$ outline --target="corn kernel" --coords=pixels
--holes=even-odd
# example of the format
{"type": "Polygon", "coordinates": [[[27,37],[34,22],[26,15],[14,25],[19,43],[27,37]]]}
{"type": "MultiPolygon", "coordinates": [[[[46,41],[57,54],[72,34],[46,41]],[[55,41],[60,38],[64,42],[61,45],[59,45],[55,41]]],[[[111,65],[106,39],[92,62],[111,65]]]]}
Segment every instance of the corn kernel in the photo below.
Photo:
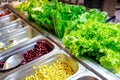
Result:
{"type": "Polygon", "coordinates": [[[59,60],[57,60],[57,61],[50,65],[43,65],[38,68],[40,69],[37,69],[37,68],[33,66],[34,71],[35,69],[35,74],[30,76],[28,76],[24,79],[27,80],[64,80],[69,77],[74,73],[71,68],[71,67],[64,63],[63,63],[59,60]]]}

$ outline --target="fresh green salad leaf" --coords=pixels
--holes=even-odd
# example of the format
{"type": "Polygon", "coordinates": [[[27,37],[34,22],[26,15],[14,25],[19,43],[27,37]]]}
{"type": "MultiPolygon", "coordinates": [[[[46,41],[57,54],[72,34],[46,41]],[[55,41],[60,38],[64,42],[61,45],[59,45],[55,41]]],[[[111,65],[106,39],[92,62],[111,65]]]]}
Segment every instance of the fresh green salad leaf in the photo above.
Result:
{"type": "Polygon", "coordinates": [[[53,18],[54,25],[55,33],[59,38],[62,38],[64,34],[65,30],[69,23],[71,19],[74,20],[77,18],[78,18],[78,16],[84,13],[85,13],[86,10],[85,7],[81,6],[70,5],[61,3],[60,1],[58,4],[58,6],[55,11],[56,13],[53,18]],[[76,11],[74,9],[74,13],[73,10],[75,7],[76,11]]]}
{"type": "Polygon", "coordinates": [[[28,19],[30,20],[34,20],[38,25],[42,27],[43,26],[46,30],[50,31],[54,31],[54,28],[52,19],[52,15],[50,13],[54,12],[53,11],[52,9],[54,9],[54,6],[50,5],[42,5],[41,7],[29,8],[28,11],[28,16],[32,17],[28,19]]]}
{"type": "Polygon", "coordinates": [[[87,19],[96,20],[100,22],[104,22],[103,23],[106,21],[107,13],[105,12],[101,12],[100,10],[96,9],[90,9],[89,13],[85,15],[87,16],[86,17],[87,19]]]}
{"type": "Polygon", "coordinates": [[[45,4],[37,6],[33,6],[28,9],[27,10],[28,16],[27,16],[29,20],[35,21],[38,25],[51,32],[56,34],[59,38],[62,38],[64,34],[65,30],[68,25],[70,20],[74,20],[79,17],[79,15],[83,14],[84,12],[85,14],[86,8],[82,6],[79,6],[66,4],[59,2],[56,1],[58,0],[53,0],[53,1],[51,4],[49,1],[49,4],[45,4]],[[74,10],[75,9],[77,10],[74,10]]]}
{"type": "Polygon", "coordinates": [[[113,72],[118,72],[120,69],[120,24],[105,23],[101,23],[97,21],[88,20],[87,22],[83,24],[77,25],[77,29],[72,31],[68,34],[65,34],[63,38],[62,37],[62,41],[65,46],[71,53],[77,57],[81,56],[81,55],[90,57],[101,64],[104,67],[108,69],[112,69],[111,68],[115,71],[113,72]],[[109,65],[106,64],[106,62],[110,62],[108,63],[109,65]],[[116,61],[113,61],[114,60],[116,61]]]}
{"type": "Polygon", "coordinates": [[[30,20],[34,21],[41,27],[42,27],[50,32],[54,33],[61,39],[65,33],[66,34],[67,34],[72,30],[78,29],[75,27],[79,24],[84,24],[87,20],[91,19],[92,20],[100,21],[101,22],[105,22],[106,16],[107,15],[103,12],[98,11],[100,10],[92,9],[88,12],[86,12],[86,8],[83,6],[73,5],[67,4],[60,2],[57,1],[59,0],[52,0],[52,2],[50,2],[47,0],[38,0],[32,1],[34,0],[30,0],[26,3],[27,2],[22,2],[17,9],[22,12],[27,11],[27,18],[30,20]]]}
{"type": "Polygon", "coordinates": [[[101,57],[100,60],[99,60],[101,65],[105,68],[115,73],[119,73],[120,71],[120,53],[117,53],[110,49],[104,49],[105,53],[108,53],[106,55],[101,57]]]}
{"type": "Polygon", "coordinates": [[[48,4],[49,2],[49,0],[28,0],[27,2],[25,1],[21,2],[20,4],[16,6],[16,9],[23,13],[24,12],[26,12],[29,8],[38,7],[44,4],[48,4]]]}
{"type": "Polygon", "coordinates": [[[80,24],[83,24],[89,20],[98,21],[104,23],[105,23],[107,15],[107,13],[105,12],[100,12],[99,10],[95,9],[90,9],[89,11],[84,13],[80,15],[78,15],[78,17],[73,19],[72,17],[70,21],[69,22],[69,26],[68,24],[66,31],[65,29],[65,34],[69,34],[69,32],[71,32],[73,30],[77,30],[77,27],[76,26],[80,24]]]}

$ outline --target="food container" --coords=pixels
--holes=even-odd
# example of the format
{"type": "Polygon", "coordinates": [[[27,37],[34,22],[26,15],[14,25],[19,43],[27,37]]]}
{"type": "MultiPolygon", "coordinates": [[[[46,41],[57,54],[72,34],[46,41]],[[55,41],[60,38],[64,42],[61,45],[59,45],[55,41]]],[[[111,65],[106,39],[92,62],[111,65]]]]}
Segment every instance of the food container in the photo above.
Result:
{"type": "Polygon", "coordinates": [[[0,27],[4,26],[5,24],[9,24],[8,23],[17,19],[17,15],[16,17],[13,13],[10,14],[3,17],[5,18],[1,18],[0,21],[0,27]]]}
{"type": "Polygon", "coordinates": [[[18,19],[13,22],[9,23],[9,25],[5,24],[7,25],[0,28],[0,39],[4,37],[4,36],[16,31],[17,31],[27,26],[28,25],[24,25],[24,23],[19,19],[18,19]]]}
{"type": "Polygon", "coordinates": [[[3,72],[4,74],[8,73],[9,75],[9,71],[11,74],[11,72],[16,70],[17,69],[18,69],[23,66],[29,64],[35,60],[42,57],[42,56],[49,55],[50,52],[58,51],[59,49],[59,47],[55,44],[49,40],[45,37],[41,35],[42,36],[38,36],[32,40],[30,40],[30,42],[25,43],[25,45],[17,49],[13,49],[15,50],[11,52],[10,53],[5,55],[0,58],[0,67],[2,68],[4,61],[6,61],[6,59],[8,59],[11,55],[18,54],[22,54],[24,58],[23,62],[16,68],[15,68],[8,70],[3,70],[5,71],[0,70],[1,76],[3,72]]]}
{"type": "Polygon", "coordinates": [[[18,22],[22,19],[15,17],[11,18],[14,19],[10,21],[1,25],[0,28],[10,25],[16,22],[18,22]]]}
{"type": "MultiPolygon", "coordinates": [[[[35,74],[35,69],[34,71],[33,67],[36,67],[36,69],[39,69],[39,67],[45,65],[49,66],[53,64],[54,63],[59,60],[60,62],[66,64],[68,68],[69,66],[72,72],[73,72],[72,75],[68,76],[70,77],[76,73],[79,69],[78,63],[73,59],[68,56],[64,53],[62,53],[59,51],[55,52],[49,53],[49,56],[47,55],[40,58],[36,60],[29,65],[27,65],[23,68],[22,68],[15,72],[7,76],[4,80],[25,80],[26,77],[31,75],[35,74]]],[[[83,66],[82,65],[80,66],[83,73],[85,69],[84,70],[85,66],[83,69],[83,66]]],[[[54,70],[53,72],[51,68],[51,73],[54,72],[54,70]]],[[[57,79],[60,80],[64,80],[62,79],[57,79]]],[[[62,74],[64,74],[63,72],[62,74]]],[[[64,76],[66,76],[65,74],[64,76]]],[[[54,75],[53,77],[55,77],[54,75]]]]}
{"type": "MultiPolygon", "coordinates": [[[[40,33],[31,27],[27,26],[29,27],[26,27],[19,31],[22,31],[16,34],[12,34],[0,40],[0,43],[4,45],[4,44],[9,43],[9,41],[13,40],[15,42],[11,45],[12,44],[5,46],[7,47],[1,47],[0,50],[1,48],[0,57],[7,54],[11,51],[12,51],[20,46],[24,45],[24,44],[30,40],[34,39],[36,36],[40,34],[40,33]]],[[[2,45],[1,44],[1,46],[2,46],[2,45]]]]}
{"type": "MultiPolygon", "coordinates": [[[[96,72],[101,75],[102,75],[102,79],[103,77],[106,78],[101,80],[120,80],[120,77],[117,76],[104,68],[94,61],[87,57],[81,57],[81,59],[85,64],[89,65],[90,68],[94,69],[94,72],[96,72]]],[[[90,75],[82,75],[85,76],[91,76],[96,78],[96,76],[92,75],[94,76],[90,75]]],[[[83,76],[79,75],[76,77],[79,78],[83,76]]],[[[72,79],[74,80],[74,78],[72,79]]],[[[92,69],[92,71],[93,71],[93,70],[92,69]]],[[[75,77],[75,79],[76,79],[76,78],[75,77]]],[[[79,79],[78,78],[78,80],[79,80],[79,79]]],[[[98,78],[98,80],[99,80],[99,79],[98,78]]]]}
{"type": "MultiPolygon", "coordinates": [[[[49,40],[45,37],[41,35],[39,35],[37,36],[33,39],[29,41],[25,42],[25,44],[21,47],[18,49],[16,49],[12,52],[1,57],[0,60],[0,61],[4,61],[10,56],[16,54],[24,54],[28,52],[29,51],[34,49],[36,44],[38,43],[36,42],[41,42],[46,44],[45,47],[49,47],[48,48],[52,50],[50,51],[54,50],[57,51],[55,50],[59,50],[59,47],[55,44],[49,40]]],[[[39,44],[42,45],[44,44],[39,44]]]]}
{"type": "Polygon", "coordinates": [[[6,10],[0,10],[0,19],[7,15],[11,13],[8,9],[4,9],[6,10]]]}
{"type": "Polygon", "coordinates": [[[19,23],[21,19],[19,18],[18,18],[14,20],[4,24],[1,26],[0,25],[0,29],[9,25],[12,25],[14,23],[19,23]]]}

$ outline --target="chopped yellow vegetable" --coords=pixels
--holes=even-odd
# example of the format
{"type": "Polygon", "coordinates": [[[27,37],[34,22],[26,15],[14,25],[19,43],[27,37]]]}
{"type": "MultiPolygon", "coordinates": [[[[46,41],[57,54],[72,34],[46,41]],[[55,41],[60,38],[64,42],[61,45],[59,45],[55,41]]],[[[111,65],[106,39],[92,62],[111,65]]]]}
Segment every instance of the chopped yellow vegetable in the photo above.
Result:
{"type": "Polygon", "coordinates": [[[71,68],[71,67],[64,63],[59,60],[54,63],[50,65],[43,65],[38,68],[40,69],[35,68],[37,67],[33,67],[35,70],[35,74],[30,76],[28,76],[27,75],[26,80],[64,80],[69,77],[74,73],[71,68]]]}

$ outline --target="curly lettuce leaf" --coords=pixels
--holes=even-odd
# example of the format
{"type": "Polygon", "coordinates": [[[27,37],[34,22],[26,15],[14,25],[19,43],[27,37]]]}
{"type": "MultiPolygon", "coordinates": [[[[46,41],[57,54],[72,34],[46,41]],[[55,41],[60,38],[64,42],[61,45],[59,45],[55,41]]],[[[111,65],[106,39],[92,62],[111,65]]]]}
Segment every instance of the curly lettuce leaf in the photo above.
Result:
{"type": "Polygon", "coordinates": [[[104,67],[107,69],[111,69],[112,68],[114,72],[119,72],[120,70],[120,39],[120,24],[108,23],[103,23],[96,21],[88,20],[87,22],[83,24],[77,25],[77,29],[70,32],[68,33],[70,34],[65,34],[63,38],[62,37],[62,42],[67,49],[71,52],[71,54],[75,55],[76,57],[80,57],[81,55],[86,56],[87,56],[93,59],[99,63],[104,67]],[[109,65],[106,64],[108,63],[109,65]]]}

